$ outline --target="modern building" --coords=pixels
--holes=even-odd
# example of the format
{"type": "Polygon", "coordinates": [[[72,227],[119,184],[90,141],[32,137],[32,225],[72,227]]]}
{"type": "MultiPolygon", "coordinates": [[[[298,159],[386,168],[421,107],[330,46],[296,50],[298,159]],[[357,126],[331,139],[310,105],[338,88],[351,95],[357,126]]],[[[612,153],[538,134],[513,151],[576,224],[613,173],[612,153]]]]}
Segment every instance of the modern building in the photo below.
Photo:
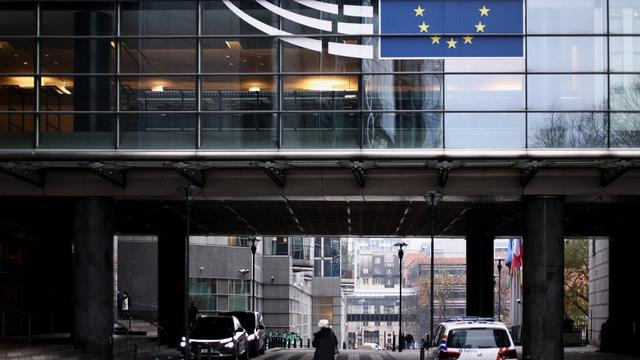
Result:
{"type": "MultiPolygon", "coordinates": [[[[358,237],[465,236],[467,240],[467,314],[493,314],[494,237],[523,238],[523,357],[562,359],[562,240],[573,235],[609,237],[609,276],[609,280],[608,320],[615,325],[605,337],[625,344],[638,342],[636,300],[625,293],[639,245],[635,239],[640,187],[640,8],[635,0],[503,0],[499,2],[356,0],[299,1],[180,0],[2,1],[0,5],[0,270],[0,303],[13,311],[15,324],[24,324],[33,312],[33,331],[69,331],[75,343],[93,356],[111,357],[114,235],[158,236],[158,309],[163,341],[175,342],[184,331],[184,294],[180,290],[193,269],[185,269],[185,219],[195,236],[358,237]],[[197,194],[175,190],[186,183],[199,187],[197,194]],[[442,197],[423,197],[436,190],[442,197]]],[[[278,292],[290,286],[290,269],[309,268],[306,258],[279,266],[278,292]]],[[[219,283],[231,296],[246,296],[242,281],[236,289],[219,283]]],[[[304,313],[293,306],[275,312],[304,313]]],[[[306,285],[295,290],[311,294],[306,285]]]]}

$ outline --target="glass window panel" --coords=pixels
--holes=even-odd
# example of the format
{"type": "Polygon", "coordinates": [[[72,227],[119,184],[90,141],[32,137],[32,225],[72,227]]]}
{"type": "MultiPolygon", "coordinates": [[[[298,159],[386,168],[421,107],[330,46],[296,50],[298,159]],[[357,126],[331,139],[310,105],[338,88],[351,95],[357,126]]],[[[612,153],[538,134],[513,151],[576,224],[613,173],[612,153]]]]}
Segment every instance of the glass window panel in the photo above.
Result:
{"type": "Polygon", "coordinates": [[[628,33],[640,34],[640,3],[636,0],[609,0],[610,14],[610,33],[623,33],[630,34],[628,33]]]}
{"type": "Polygon", "coordinates": [[[121,110],[128,111],[191,111],[196,110],[196,98],[195,94],[196,86],[194,77],[179,76],[181,77],[122,77],[121,84],[121,110]]]}
{"type": "Polygon", "coordinates": [[[366,101],[365,102],[367,110],[421,110],[442,109],[442,89],[443,77],[440,75],[415,75],[417,74],[405,75],[398,74],[396,75],[365,75],[363,78],[363,83],[366,101]]]}
{"type": "Polygon", "coordinates": [[[364,125],[364,137],[365,147],[370,148],[437,148],[442,146],[442,125],[441,114],[437,113],[394,113],[375,113],[365,114],[364,125]]]}
{"type": "MultiPolygon", "coordinates": [[[[29,148],[33,147],[33,142],[34,138],[33,134],[34,128],[34,121],[33,114],[0,113],[0,148],[7,149],[14,149],[29,148]]],[[[5,95],[5,90],[0,87],[0,96],[5,95]]],[[[4,107],[1,101],[0,102],[0,107],[4,107]]]]}
{"type": "Polygon", "coordinates": [[[30,111],[34,109],[34,78],[25,76],[11,76],[9,77],[0,77],[0,111],[30,111]]]}
{"type": "MultiPolygon", "coordinates": [[[[281,41],[282,51],[282,66],[283,72],[355,72],[360,71],[360,67],[361,60],[352,57],[338,56],[329,54],[325,41],[322,53],[310,50],[281,41]]],[[[348,38],[342,38],[339,42],[344,42],[349,44],[358,42],[348,38]]],[[[330,39],[327,41],[339,41],[336,39],[330,39]]]]}
{"type": "MultiPolygon", "coordinates": [[[[226,35],[240,35],[259,34],[264,35],[264,33],[249,24],[231,11],[223,1],[217,0],[205,0],[202,4],[202,28],[203,34],[226,35]]],[[[233,7],[253,18],[271,27],[278,28],[278,16],[264,7],[253,1],[232,0],[233,7]]]]}
{"type": "Polygon", "coordinates": [[[458,148],[475,149],[486,148],[490,149],[503,148],[525,148],[525,113],[445,113],[445,143],[447,148],[458,148]]]}
{"type": "Polygon", "coordinates": [[[524,109],[524,87],[523,82],[525,78],[521,75],[445,75],[445,110],[519,110],[524,109]]]}
{"type": "Polygon", "coordinates": [[[36,17],[35,4],[22,1],[20,2],[0,2],[0,35],[35,35],[36,31],[35,23],[36,17]]]}
{"type": "Polygon", "coordinates": [[[203,111],[238,111],[261,110],[272,110],[277,109],[278,105],[277,101],[276,78],[272,76],[218,76],[214,77],[204,77],[203,88],[204,92],[202,98],[203,111]]]}
{"type": "Polygon", "coordinates": [[[121,71],[124,73],[163,73],[167,72],[178,73],[193,73],[197,72],[196,59],[196,39],[124,39],[121,44],[121,71]]]}
{"type": "Polygon", "coordinates": [[[42,77],[41,82],[40,105],[42,111],[106,111],[115,109],[115,82],[113,77],[107,76],[48,76],[42,77]]]}
{"type": "Polygon", "coordinates": [[[640,36],[637,37],[633,36],[628,36],[624,37],[610,37],[610,67],[611,71],[640,72],[640,36]]]}
{"type": "Polygon", "coordinates": [[[110,114],[68,114],[44,113],[40,115],[40,147],[45,148],[68,149],[73,148],[78,149],[107,149],[115,147],[114,116],[110,114]]]}
{"type": "Polygon", "coordinates": [[[286,148],[311,148],[320,149],[343,148],[359,148],[360,134],[360,113],[300,113],[298,114],[282,114],[283,130],[283,146],[286,148]]]}
{"type": "Polygon", "coordinates": [[[276,42],[270,38],[253,38],[245,39],[230,38],[226,39],[202,39],[203,50],[202,67],[204,73],[214,73],[243,72],[247,73],[256,72],[273,72],[277,71],[276,49],[276,42]]]}
{"type": "Polygon", "coordinates": [[[120,114],[121,147],[128,149],[193,149],[196,145],[196,119],[195,115],[170,113],[150,114],[141,113],[139,114],[120,114]]]}
{"type": "Polygon", "coordinates": [[[277,116],[274,114],[257,114],[202,114],[202,147],[212,149],[268,149],[275,148],[277,144],[277,116]]]}
{"type": "Polygon", "coordinates": [[[283,98],[283,109],[288,110],[356,110],[360,108],[358,76],[288,76],[283,79],[283,85],[284,89],[283,98]]]}
{"type": "Polygon", "coordinates": [[[41,71],[44,73],[110,73],[115,71],[115,62],[114,58],[115,52],[115,43],[110,39],[43,39],[41,42],[41,71]]]}
{"type": "Polygon", "coordinates": [[[640,113],[613,113],[611,116],[611,133],[610,137],[611,141],[611,147],[619,147],[623,148],[634,147],[640,147],[640,113]]]}
{"type": "Polygon", "coordinates": [[[606,75],[576,75],[529,75],[528,79],[529,109],[536,110],[595,110],[602,109],[606,106],[607,83],[606,75]]]}
{"type": "Polygon", "coordinates": [[[5,73],[35,73],[35,44],[33,40],[15,39],[0,39],[0,72],[5,73]]]}
{"type": "Polygon", "coordinates": [[[529,113],[528,118],[528,147],[533,148],[603,148],[607,146],[607,116],[603,113],[589,112],[587,113],[529,113]]]}
{"type": "Polygon", "coordinates": [[[606,30],[606,9],[605,0],[565,0],[561,1],[553,0],[527,0],[527,31],[530,33],[539,33],[550,34],[557,33],[561,34],[576,33],[604,33],[606,30]]]}
{"type": "Polygon", "coordinates": [[[197,35],[196,23],[196,1],[190,0],[148,0],[150,1],[121,2],[121,31],[122,35],[197,35]]]}
{"type": "Polygon", "coordinates": [[[574,72],[605,71],[607,59],[606,54],[606,37],[530,37],[528,40],[528,66],[530,71],[545,72],[574,72]]]}
{"type": "Polygon", "coordinates": [[[610,75],[611,95],[611,110],[640,110],[640,75],[610,75]]]}
{"type": "Polygon", "coordinates": [[[525,67],[525,63],[524,59],[502,58],[494,58],[490,59],[478,58],[469,59],[463,58],[449,58],[445,63],[446,72],[467,72],[471,73],[484,72],[523,72],[525,67]]]}
{"type": "Polygon", "coordinates": [[[115,35],[115,6],[114,2],[66,2],[56,1],[48,3],[42,3],[41,28],[42,35],[66,35],[87,36],[92,35],[96,36],[111,35],[115,35]]]}

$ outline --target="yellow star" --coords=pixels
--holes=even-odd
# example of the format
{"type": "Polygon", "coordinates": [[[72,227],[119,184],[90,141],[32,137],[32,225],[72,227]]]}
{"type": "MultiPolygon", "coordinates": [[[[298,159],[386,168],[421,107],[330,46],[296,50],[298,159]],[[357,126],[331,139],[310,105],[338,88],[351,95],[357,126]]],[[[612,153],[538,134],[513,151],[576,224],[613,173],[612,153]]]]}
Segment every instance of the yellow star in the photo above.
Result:
{"type": "Polygon", "coordinates": [[[487,26],[481,23],[483,22],[479,22],[478,24],[474,25],[476,28],[476,32],[484,32],[484,28],[487,26]]]}
{"type": "Polygon", "coordinates": [[[415,17],[416,16],[423,16],[423,11],[424,13],[425,9],[422,9],[420,5],[419,5],[417,9],[414,9],[414,10],[416,13],[415,17]]]}
{"type": "Polygon", "coordinates": [[[489,13],[490,9],[485,7],[487,6],[485,5],[483,5],[483,8],[479,9],[477,9],[481,12],[481,16],[489,16],[489,13]]]}
{"type": "Polygon", "coordinates": [[[464,42],[464,44],[472,44],[472,41],[473,37],[471,36],[463,36],[464,42]]]}
{"type": "Polygon", "coordinates": [[[456,48],[456,45],[458,41],[456,41],[452,38],[448,41],[447,40],[448,45],[448,48],[456,48]]]}
{"type": "Polygon", "coordinates": [[[426,24],[423,20],[422,24],[418,25],[420,29],[420,32],[428,32],[428,29],[430,25],[426,24]]]}
{"type": "Polygon", "coordinates": [[[433,36],[431,38],[432,40],[432,44],[440,44],[440,41],[441,37],[439,36],[433,36]]]}

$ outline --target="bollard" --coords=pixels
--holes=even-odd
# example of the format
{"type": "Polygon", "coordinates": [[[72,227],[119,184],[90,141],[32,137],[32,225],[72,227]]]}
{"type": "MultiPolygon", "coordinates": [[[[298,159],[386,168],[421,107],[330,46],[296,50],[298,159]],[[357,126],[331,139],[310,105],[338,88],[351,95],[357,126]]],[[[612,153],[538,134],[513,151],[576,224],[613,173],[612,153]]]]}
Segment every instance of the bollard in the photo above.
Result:
{"type": "Polygon", "coordinates": [[[420,358],[418,359],[423,360],[425,359],[425,352],[424,345],[420,347],[420,358]]]}
{"type": "Polygon", "coordinates": [[[133,358],[134,360],[138,360],[140,355],[139,343],[135,343],[134,346],[133,354],[133,358]]]}
{"type": "Polygon", "coordinates": [[[290,349],[291,349],[291,340],[289,339],[287,339],[287,348],[290,349]]]}
{"type": "Polygon", "coordinates": [[[396,336],[394,333],[392,341],[392,351],[395,352],[396,350],[396,336]]]}
{"type": "Polygon", "coordinates": [[[311,348],[310,341],[310,339],[307,339],[307,348],[311,348]]]}

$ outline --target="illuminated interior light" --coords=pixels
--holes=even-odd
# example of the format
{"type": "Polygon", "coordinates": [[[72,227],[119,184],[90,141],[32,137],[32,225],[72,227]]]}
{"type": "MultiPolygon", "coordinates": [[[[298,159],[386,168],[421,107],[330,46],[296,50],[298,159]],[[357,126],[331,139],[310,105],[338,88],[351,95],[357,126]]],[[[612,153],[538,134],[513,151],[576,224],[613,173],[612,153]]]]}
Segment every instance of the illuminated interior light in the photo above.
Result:
{"type": "Polygon", "coordinates": [[[248,91],[251,92],[260,92],[261,90],[261,88],[259,87],[249,87],[248,91]]]}
{"type": "Polygon", "coordinates": [[[238,50],[242,49],[241,45],[239,41],[225,41],[226,44],[228,48],[234,50],[238,50]]]}
{"type": "Polygon", "coordinates": [[[151,91],[154,92],[163,92],[164,90],[164,86],[162,85],[154,85],[151,87],[151,91]]]}
{"type": "Polygon", "coordinates": [[[111,47],[115,49],[116,46],[115,41],[111,41],[110,43],[111,47]]]}

